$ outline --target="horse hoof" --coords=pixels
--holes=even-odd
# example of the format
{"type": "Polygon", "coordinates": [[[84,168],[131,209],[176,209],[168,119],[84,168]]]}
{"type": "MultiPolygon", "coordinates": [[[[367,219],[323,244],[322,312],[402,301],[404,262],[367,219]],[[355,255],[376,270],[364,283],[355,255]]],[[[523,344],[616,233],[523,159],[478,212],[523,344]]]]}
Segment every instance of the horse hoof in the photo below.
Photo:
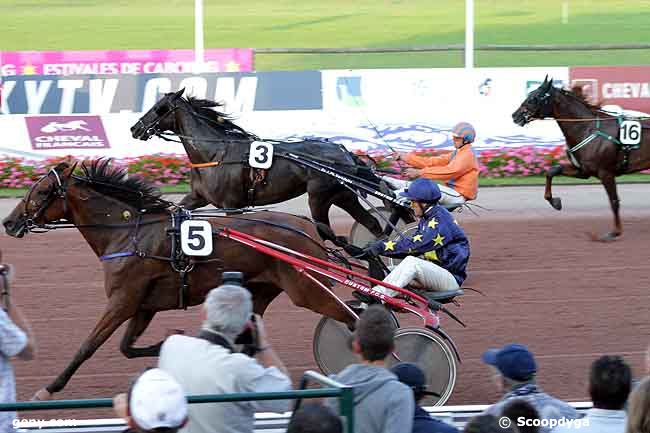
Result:
{"type": "Polygon", "coordinates": [[[34,395],[31,400],[34,401],[44,401],[49,400],[52,398],[52,394],[45,388],[41,388],[41,389],[37,391],[34,395]]]}
{"type": "Polygon", "coordinates": [[[552,197],[554,198],[548,199],[548,200],[552,207],[558,211],[562,209],[562,203],[561,198],[557,197],[552,197]]]}
{"type": "Polygon", "coordinates": [[[599,240],[602,242],[609,242],[617,240],[620,236],[620,233],[610,232],[606,234],[602,236],[601,236],[599,240]]]}
{"type": "Polygon", "coordinates": [[[613,232],[610,232],[606,234],[601,236],[598,236],[594,233],[590,233],[590,237],[592,241],[601,242],[612,242],[620,238],[621,234],[613,232]]]}

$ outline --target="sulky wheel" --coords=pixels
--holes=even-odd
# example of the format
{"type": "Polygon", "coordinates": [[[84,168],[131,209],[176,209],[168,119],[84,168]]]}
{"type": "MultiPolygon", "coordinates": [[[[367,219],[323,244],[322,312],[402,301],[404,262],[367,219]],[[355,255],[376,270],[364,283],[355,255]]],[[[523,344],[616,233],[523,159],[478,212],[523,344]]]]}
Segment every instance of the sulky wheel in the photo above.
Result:
{"type": "MultiPolygon", "coordinates": [[[[315,329],[313,341],[313,350],[315,361],[322,372],[327,375],[337,373],[349,365],[359,362],[359,358],[352,351],[350,345],[350,338],[352,334],[347,325],[336,320],[326,317],[322,317],[315,329]]],[[[394,321],[395,326],[397,329],[399,325],[396,316],[391,311],[391,316],[394,321]]]]}
{"type": "MultiPolygon", "coordinates": [[[[367,243],[377,239],[374,235],[358,222],[355,221],[351,229],[349,237],[349,242],[354,245],[360,247],[365,247],[367,243]]],[[[379,211],[387,220],[390,216],[391,212],[387,207],[380,206],[375,209],[370,209],[368,210],[372,216],[376,218],[382,227],[386,227],[386,222],[377,216],[379,211]]],[[[396,227],[400,228],[404,226],[404,221],[399,220],[396,227]]]]}
{"type": "Polygon", "coordinates": [[[426,377],[427,391],[438,393],[440,397],[431,395],[425,397],[422,402],[422,406],[435,405],[443,405],[449,398],[455,386],[456,374],[456,361],[453,352],[441,337],[429,329],[418,327],[407,327],[398,329],[395,335],[395,352],[387,358],[387,364],[389,368],[399,362],[410,362],[418,365],[423,371],[426,377]]]}

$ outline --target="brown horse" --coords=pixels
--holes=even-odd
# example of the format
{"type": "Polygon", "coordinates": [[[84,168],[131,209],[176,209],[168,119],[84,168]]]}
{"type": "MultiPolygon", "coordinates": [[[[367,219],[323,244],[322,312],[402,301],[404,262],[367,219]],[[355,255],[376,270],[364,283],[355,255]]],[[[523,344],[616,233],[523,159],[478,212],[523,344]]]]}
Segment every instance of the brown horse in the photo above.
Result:
{"type": "Polygon", "coordinates": [[[619,215],[619,203],[615,179],[618,175],[636,172],[650,168],[650,124],[647,118],[636,118],[619,116],[602,110],[600,106],[591,105],[582,96],[570,91],[553,87],[553,80],[547,77],[540,87],[529,94],[518,109],[512,115],[513,120],[517,125],[523,126],[535,119],[552,118],[556,120],[565,137],[570,164],[564,164],[552,167],[546,174],[546,187],[544,197],[557,211],[562,208],[561,198],[552,196],[551,186],[553,176],[560,175],[586,179],[592,176],[599,178],[607,193],[614,216],[614,230],[599,238],[603,241],[611,241],[619,237],[623,231],[619,215]]]}
{"type": "MultiPolygon", "coordinates": [[[[119,349],[128,358],[157,355],[161,344],[137,348],[133,346],[158,311],[178,309],[182,301],[179,289],[181,282],[180,276],[164,258],[172,257],[172,243],[166,231],[171,228],[170,203],[160,199],[158,191],[135,177],[127,177],[125,171],[110,166],[110,159],[81,164],[82,175],[73,174],[75,166],[63,162],[36,183],[3,223],[7,233],[20,238],[32,228],[64,219],[76,226],[97,256],[104,259],[105,290],[108,300],[106,310],[71,362],[55,380],[36,394],[35,398],[44,399],[63,389],[74,373],[113,333],[124,322],[129,321],[119,349]],[[125,252],[139,252],[139,254],[116,257],[125,252]]],[[[209,290],[219,285],[223,269],[244,272],[247,288],[252,292],[255,312],[262,315],[272,300],[285,290],[294,304],[351,325],[355,316],[335,298],[288,264],[221,236],[215,236],[212,256],[195,258],[194,269],[187,273],[187,288],[184,305],[200,305],[209,290]]],[[[258,212],[230,217],[209,218],[214,232],[226,226],[318,258],[327,260],[327,252],[320,241],[313,222],[303,218],[281,213],[258,212]]],[[[332,283],[327,278],[318,278],[328,288],[332,283]]]]}

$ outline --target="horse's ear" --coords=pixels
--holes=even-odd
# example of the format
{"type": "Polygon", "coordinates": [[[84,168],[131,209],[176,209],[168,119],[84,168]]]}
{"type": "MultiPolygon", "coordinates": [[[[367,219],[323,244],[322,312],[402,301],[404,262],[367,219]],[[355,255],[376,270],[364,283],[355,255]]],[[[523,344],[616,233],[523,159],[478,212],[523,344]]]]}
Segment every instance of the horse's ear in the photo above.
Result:
{"type": "Polygon", "coordinates": [[[185,88],[182,88],[174,94],[174,97],[175,99],[181,97],[183,94],[185,90],[185,88]]]}
{"type": "Polygon", "coordinates": [[[543,85],[547,83],[548,81],[548,73],[545,77],[544,82],[541,84],[543,85]]]}

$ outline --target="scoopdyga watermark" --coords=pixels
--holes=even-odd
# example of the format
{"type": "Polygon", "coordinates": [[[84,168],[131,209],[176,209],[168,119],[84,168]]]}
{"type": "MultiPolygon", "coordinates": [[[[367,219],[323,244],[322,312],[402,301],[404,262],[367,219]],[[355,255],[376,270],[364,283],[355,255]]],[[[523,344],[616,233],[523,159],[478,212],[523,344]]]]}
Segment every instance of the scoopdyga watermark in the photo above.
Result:
{"type": "MultiPolygon", "coordinates": [[[[589,418],[573,419],[562,418],[556,419],[540,419],[538,418],[530,419],[523,417],[518,417],[514,425],[518,427],[530,426],[542,427],[550,429],[560,426],[564,426],[576,428],[589,427],[589,418]]],[[[510,428],[513,424],[512,420],[504,416],[499,418],[499,426],[504,429],[510,428]]]]}
{"type": "Polygon", "coordinates": [[[79,426],[79,421],[75,419],[14,419],[12,423],[15,429],[26,428],[35,429],[33,428],[43,429],[41,428],[66,427],[75,427],[79,426]]]}

